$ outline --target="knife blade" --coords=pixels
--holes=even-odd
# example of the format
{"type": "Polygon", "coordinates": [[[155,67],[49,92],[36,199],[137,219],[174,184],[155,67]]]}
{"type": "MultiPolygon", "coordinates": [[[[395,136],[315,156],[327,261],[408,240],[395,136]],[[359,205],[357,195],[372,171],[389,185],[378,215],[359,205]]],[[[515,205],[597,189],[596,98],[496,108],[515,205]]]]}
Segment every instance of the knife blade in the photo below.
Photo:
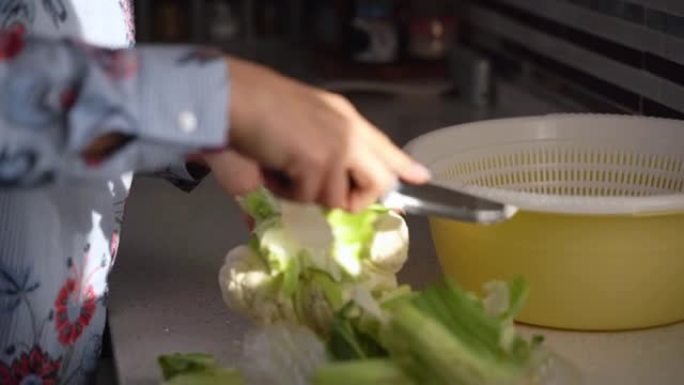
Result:
{"type": "Polygon", "coordinates": [[[461,221],[482,224],[495,224],[509,219],[517,213],[517,208],[512,206],[496,202],[451,189],[432,184],[418,185],[411,185],[400,183],[384,197],[380,202],[387,207],[401,210],[414,215],[432,216],[461,221]]]}

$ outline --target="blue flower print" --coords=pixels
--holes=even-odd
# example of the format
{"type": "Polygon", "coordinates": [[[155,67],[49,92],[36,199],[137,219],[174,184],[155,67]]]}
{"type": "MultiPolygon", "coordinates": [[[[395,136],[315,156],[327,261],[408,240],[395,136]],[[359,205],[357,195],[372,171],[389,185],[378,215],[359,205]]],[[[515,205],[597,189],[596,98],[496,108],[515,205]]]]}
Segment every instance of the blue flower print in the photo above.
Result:
{"type": "Polygon", "coordinates": [[[59,23],[66,21],[67,17],[67,11],[65,6],[62,0],[42,0],[43,6],[46,11],[52,18],[55,26],[59,26],[59,23]]]}
{"type": "Polygon", "coordinates": [[[32,24],[35,17],[35,7],[33,1],[19,0],[7,0],[5,1],[0,1],[0,28],[5,29],[13,28],[17,26],[22,26],[25,28],[32,24]]]}
{"type": "Polygon", "coordinates": [[[30,186],[37,185],[51,181],[54,176],[52,172],[48,171],[36,172],[36,166],[38,159],[37,151],[27,148],[12,152],[6,148],[0,148],[0,187],[13,186],[30,186]]]}
{"type": "Polygon", "coordinates": [[[40,287],[40,283],[31,279],[31,272],[29,268],[19,272],[11,272],[7,269],[0,267],[0,313],[7,313],[16,310],[27,295],[35,291],[40,287]]]}

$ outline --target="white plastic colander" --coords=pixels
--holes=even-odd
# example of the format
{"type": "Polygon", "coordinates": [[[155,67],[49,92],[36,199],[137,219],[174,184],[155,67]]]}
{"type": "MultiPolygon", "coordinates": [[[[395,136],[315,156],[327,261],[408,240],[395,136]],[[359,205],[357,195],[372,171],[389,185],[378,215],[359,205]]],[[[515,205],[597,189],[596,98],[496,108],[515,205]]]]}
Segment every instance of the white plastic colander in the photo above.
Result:
{"type": "Polygon", "coordinates": [[[642,214],[684,210],[684,122],[673,120],[615,115],[565,114],[528,118],[504,119],[468,124],[436,131],[412,141],[407,147],[410,153],[434,172],[436,183],[531,211],[579,214],[642,214]]]}

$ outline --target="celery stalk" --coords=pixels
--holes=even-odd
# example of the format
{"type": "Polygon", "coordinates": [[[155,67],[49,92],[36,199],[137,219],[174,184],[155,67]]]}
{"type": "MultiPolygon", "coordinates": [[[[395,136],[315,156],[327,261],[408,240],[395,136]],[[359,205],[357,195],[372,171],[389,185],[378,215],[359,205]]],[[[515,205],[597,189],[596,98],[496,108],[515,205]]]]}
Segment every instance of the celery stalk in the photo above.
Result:
{"type": "Polygon", "coordinates": [[[415,381],[404,373],[400,367],[390,360],[384,359],[368,359],[364,360],[347,361],[325,365],[316,372],[312,385],[348,385],[352,384],[357,385],[418,385],[415,381]]]}

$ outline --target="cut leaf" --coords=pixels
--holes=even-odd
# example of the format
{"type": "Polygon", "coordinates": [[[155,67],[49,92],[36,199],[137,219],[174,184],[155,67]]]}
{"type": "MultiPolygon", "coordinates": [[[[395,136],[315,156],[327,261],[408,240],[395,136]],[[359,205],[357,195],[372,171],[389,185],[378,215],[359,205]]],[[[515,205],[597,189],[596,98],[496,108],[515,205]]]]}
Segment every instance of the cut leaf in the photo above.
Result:
{"type": "Polygon", "coordinates": [[[341,210],[330,210],[327,215],[327,220],[332,230],[334,241],[332,248],[332,255],[336,262],[344,269],[346,273],[353,277],[357,277],[361,274],[362,268],[362,260],[369,258],[371,244],[375,233],[374,224],[378,216],[378,211],[372,210],[366,210],[359,213],[351,213],[341,210]]]}
{"type": "Polygon", "coordinates": [[[361,320],[353,320],[348,316],[349,310],[354,304],[349,304],[339,312],[337,314],[331,328],[330,335],[327,345],[330,354],[334,360],[345,361],[350,360],[365,359],[377,357],[386,357],[387,353],[378,342],[377,337],[365,332],[353,323],[361,320]]]}
{"type": "Polygon", "coordinates": [[[164,380],[168,380],[182,374],[194,373],[211,371],[216,367],[216,363],[213,357],[209,355],[201,353],[192,353],[186,354],[177,353],[169,355],[163,355],[158,358],[158,362],[162,370],[164,380]]]}
{"type": "Polygon", "coordinates": [[[173,377],[171,380],[165,381],[163,385],[247,385],[239,372],[227,369],[218,369],[214,371],[183,374],[173,377]]]}
{"type": "Polygon", "coordinates": [[[239,199],[238,202],[246,213],[252,217],[257,223],[257,225],[262,221],[279,215],[280,213],[278,202],[268,190],[262,187],[239,199]]]}

